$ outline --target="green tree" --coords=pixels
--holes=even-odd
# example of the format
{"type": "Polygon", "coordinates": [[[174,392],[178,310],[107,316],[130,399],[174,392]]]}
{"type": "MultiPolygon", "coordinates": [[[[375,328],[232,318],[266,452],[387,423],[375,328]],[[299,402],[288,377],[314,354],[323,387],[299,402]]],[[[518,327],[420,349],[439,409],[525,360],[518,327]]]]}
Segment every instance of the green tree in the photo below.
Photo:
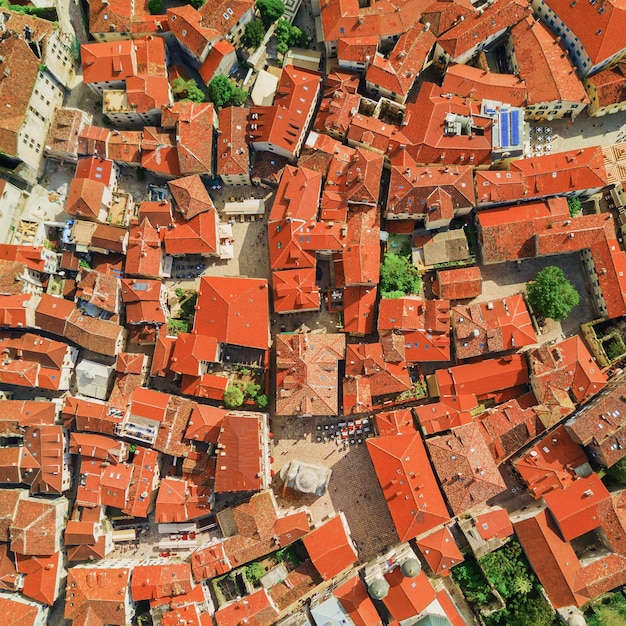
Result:
{"type": "Polygon", "coordinates": [[[267,28],[284,14],[285,6],[281,0],[256,0],[256,6],[258,10],[262,21],[266,28],[267,28]]]}
{"type": "Polygon", "coordinates": [[[390,297],[386,294],[392,294],[396,297],[400,297],[400,295],[417,294],[420,288],[421,280],[418,272],[407,257],[397,255],[387,252],[384,256],[380,272],[380,284],[381,292],[383,297],[390,297]]]}
{"type": "Polygon", "coordinates": [[[261,564],[262,563],[254,562],[246,566],[244,570],[247,578],[251,583],[255,583],[265,574],[265,570],[261,564]]]}
{"type": "Polygon", "coordinates": [[[212,102],[216,104],[217,107],[221,108],[229,104],[232,97],[234,86],[232,82],[227,77],[222,75],[218,75],[211,80],[208,87],[209,97],[212,102]]]}
{"type": "Polygon", "coordinates": [[[240,88],[236,86],[233,86],[233,91],[230,100],[229,104],[233,106],[240,106],[244,105],[247,99],[248,95],[248,91],[240,88]]]}
{"type": "Polygon", "coordinates": [[[197,10],[199,10],[206,2],[206,0],[191,0],[191,5],[197,10]]]}
{"type": "Polygon", "coordinates": [[[283,42],[281,42],[277,44],[276,49],[278,53],[284,56],[287,52],[289,48],[288,47],[287,43],[283,42]]]}
{"type": "Polygon", "coordinates": [[[205,101],[205,94],[195,83],[189,87],[187,91],[187,99],[193,102],[198,103],[205,101]]]}
{"type": "Polygon", "coordinates": [[[257,49],[263,41],[265,34],[265,29],[263,23],[259,20],[256,19],[246,23],[243,38],[242,36],[242,41],[245,46],[257,49]]]}
{"type": "Polygon", "coordinates": [[[257,395],[255,400],[257,405],[259,409],[263,409],[267,407],[269,403],[269,401],[266,395],[264,394],[259,394],[261,395],[257,395]]]}
{"type": "Polygon", "coordinates": [[[149,0],[148,5],[149,13],[153,15],[160,15],[164,13],[164,5],[163,0],[149,0]]]}
{"type": "Polygon", "coordinates": [[[569,282],[560,268],[556,266],[548,266],[539,272],[534,282],[529,283],[527,287],[527,294],[528,300],[534,310],[549,318],[559,322],[565,320],[571,311],[580,302],[580,297],[573,285],[569,282]]]}
{"type": "Polygon", "coordinates": [[[582,205],[580,199],[576,197],[571,197],[567,200],[570,216],[574,217],[582,211],[582,205]]]}
{"type": "Polygon", "coordinates": [[[277,22],[274,30],[274,34],[278,42],[287,44],[289,40],[291,32],[291,25],[288,20],[282,18],[277,22]]]}
{"type": "Polygon", "coordinates": [[[245,385],[244,392],[245,396],[251,399],[255,399],[257,396],[261,388],[260,385],[253,383],[249,383],[245,385]]]}
{"type": "Polygon", "coordinates": [[[236,385],[229,385],[226,390],[224,396],[224,402],[227,407],[231,408],[235,408],[239,407],[243,404],[244,400],[244,394],[240,387],[236,385]]]}

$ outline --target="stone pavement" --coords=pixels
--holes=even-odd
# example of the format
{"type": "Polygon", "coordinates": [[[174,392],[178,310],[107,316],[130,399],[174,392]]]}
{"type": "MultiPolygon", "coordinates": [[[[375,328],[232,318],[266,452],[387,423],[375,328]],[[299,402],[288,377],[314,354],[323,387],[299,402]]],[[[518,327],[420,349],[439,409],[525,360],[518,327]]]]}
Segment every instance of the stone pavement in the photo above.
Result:
{"type": "Polygon", "coordinates": [[[272,427],[274,435],[273,464],[274,476],[273,487],[280,508],[288,512],[307,505],[315,525],[327,517],[340,512],[344,513],[359,554],[360,561],[365,562],[384,552],[399,541],[382,491],[369,456],[365,442],[344,447],[333,440],[325,442],[316,442],[316,425],[340,421],[336,418],[319,419],[311,418],[290,418],[274,417],[272,427]],[[290,491],[283,493],[283,484],[279,477],[280,469],[293,459],[330,468],[332,472],[327,493],[320,497],[290,491]]]}

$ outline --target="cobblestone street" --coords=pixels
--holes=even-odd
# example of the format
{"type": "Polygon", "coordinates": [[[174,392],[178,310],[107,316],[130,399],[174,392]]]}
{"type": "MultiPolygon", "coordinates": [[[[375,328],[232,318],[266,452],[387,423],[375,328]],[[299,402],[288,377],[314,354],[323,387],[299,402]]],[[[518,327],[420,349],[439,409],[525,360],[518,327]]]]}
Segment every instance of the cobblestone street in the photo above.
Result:
{"type": "Polygon", "coordinates": [[[324,442],[316,442],[316,423],[329,423],[331,419],[319,420],[312,418],[288,418],[273,417],[273,431],[274,435],[273,468],[275,474],[273,486],[280,508],[290,510],[305,506],[309,507],[314,523],[341,511],[345,514],[361,562],[365,562],[380,554],[399,541],[365,443],[351,445],[345,449],[333,440],[324,442]],[[293,492],[283,493],[283,484],[279,477],[280,469],[293,459],[330,468],[332,472],[327,493],[323,496],[318,497],[293,492]]]}

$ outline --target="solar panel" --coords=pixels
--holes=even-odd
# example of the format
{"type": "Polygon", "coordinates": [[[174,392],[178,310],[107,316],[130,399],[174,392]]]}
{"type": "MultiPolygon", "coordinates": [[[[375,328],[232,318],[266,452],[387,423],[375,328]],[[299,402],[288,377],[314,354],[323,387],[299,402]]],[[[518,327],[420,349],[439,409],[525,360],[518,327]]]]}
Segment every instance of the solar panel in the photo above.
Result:
{"type": "Polygon", "coordinates": [[[519,123],[519,111],[515,110],[511,112],[511,141],[512,145],[519,145],[520,141],[519,128],[520,124],[519,123]]]}
{"type": "Polygon", "coordinates": [[[507,114],[500,114],[500,143],[502,148],[507,148],[509,145],[509,120],[507,114]]]}

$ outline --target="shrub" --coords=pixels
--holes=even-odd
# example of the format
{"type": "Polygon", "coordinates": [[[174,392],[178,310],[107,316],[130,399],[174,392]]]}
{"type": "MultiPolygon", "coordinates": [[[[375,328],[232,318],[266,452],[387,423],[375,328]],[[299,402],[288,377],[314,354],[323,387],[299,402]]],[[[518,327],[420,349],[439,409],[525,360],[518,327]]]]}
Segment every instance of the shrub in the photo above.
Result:
{"type": "Polygon", "coordinates": [[[236,385],[229,385],[226,390],[224,396],[224,402],[227,407],[231,408],[235,408],[239,407],[243,404],[244,400],[244,394],[240,387],[236,385]]]}
{"type": "Polygon", "coordinates": [[[149,13],[153,15],[160,15],[164,13],[164,5],[163,0],[149,0],[148,5],[149,13]]]}
{"type": "Polygon", "coordinates": [[[257,49],[263,41],[265,34],[265,29],[263,23],[259,20],[253,20],[246,23],[244,33],[242,40],[245,46],[257,49]]]}
{"type": "Polygon", "coordinates": [[[264,394],[257,395],[257,396],[255,400],[257,405],[259,409],[263,409],[267,407],[269,403],[269,401],[266,395],[264,394]]]}

